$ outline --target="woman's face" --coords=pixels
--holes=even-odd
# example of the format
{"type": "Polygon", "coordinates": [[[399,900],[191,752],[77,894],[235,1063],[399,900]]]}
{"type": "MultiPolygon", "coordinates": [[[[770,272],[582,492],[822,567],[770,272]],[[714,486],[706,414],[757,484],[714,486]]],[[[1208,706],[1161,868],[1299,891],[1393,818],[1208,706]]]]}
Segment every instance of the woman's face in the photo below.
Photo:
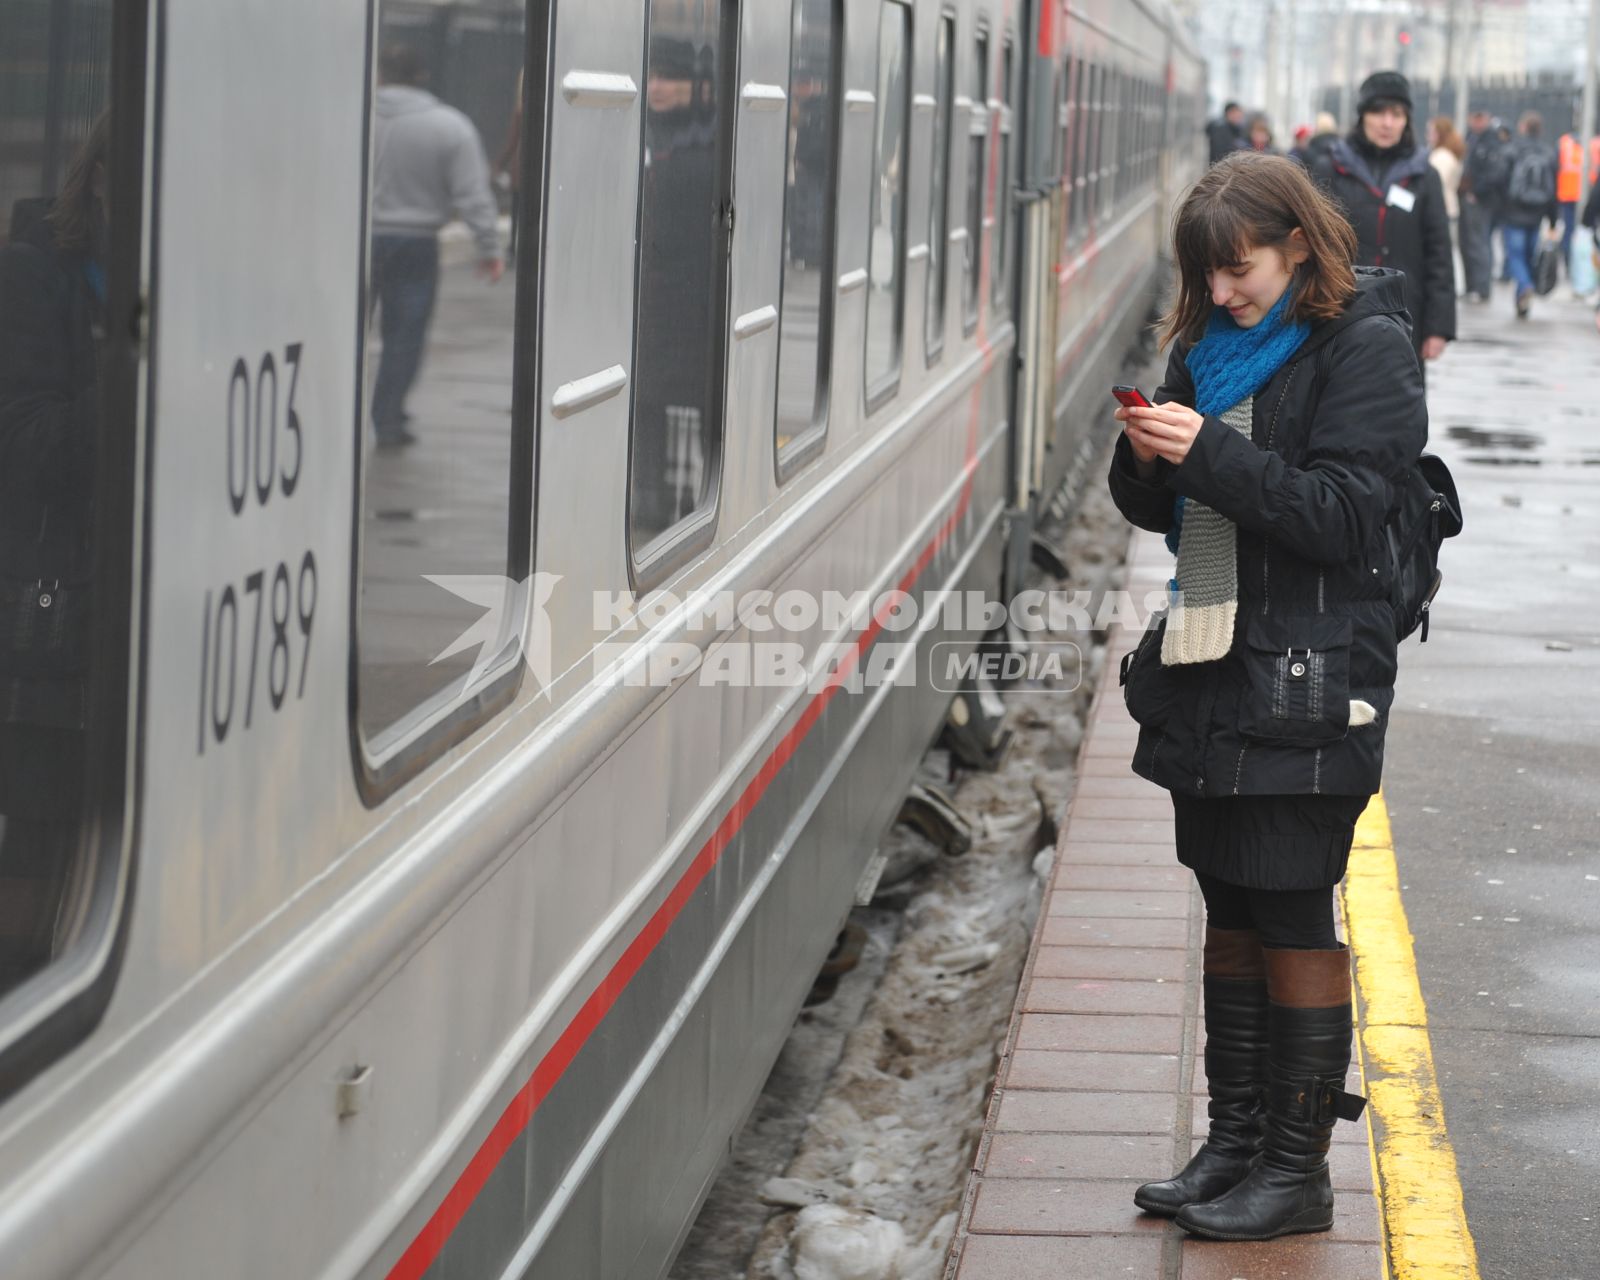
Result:
{"type": "Polygon", "coordinates": [[[1430,149],[1436,148],[1439,144],[1439,133],[1437,127],[1430,121],[1427,130],[1427,135],[1428,145],[1430,149]]]}
{"type": "Polygon", "coordinates": [[[1238,262],[1207,271],[1206,278],[1214,305],[1226,308],[1236,324],[1243,328],[1252,328],[1266,317],[1292,284],[1294,267],[1305,261],[1308,255],[1302,232],[1297,228],[1285,247],[1249,247],[1238,262]]]}
{"type": "Polygon", "coordinates": [[[1397,103],[1384,103],[1362,115],[1363,130],[1369,142],[1378,149],[1386,149],[1399,143],[1407,124],[1407,113],[1404,107],[1397,103]]]}

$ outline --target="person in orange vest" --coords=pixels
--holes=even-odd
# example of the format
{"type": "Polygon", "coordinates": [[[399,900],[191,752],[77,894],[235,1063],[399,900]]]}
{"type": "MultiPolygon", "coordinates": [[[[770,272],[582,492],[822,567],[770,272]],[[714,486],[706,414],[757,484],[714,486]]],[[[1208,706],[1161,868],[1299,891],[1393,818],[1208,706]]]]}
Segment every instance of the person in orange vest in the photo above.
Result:
{"type": "Polygon", "coordinates": [[[1584,147],[1571,132],[1561,135],[1558,146],[1557,198],[1561,220],[1562,233],[1561,244],[1561,260],[1570,280],[1571,266],[1570,254],[1582,186],[1584,159],[1584,147]]]}

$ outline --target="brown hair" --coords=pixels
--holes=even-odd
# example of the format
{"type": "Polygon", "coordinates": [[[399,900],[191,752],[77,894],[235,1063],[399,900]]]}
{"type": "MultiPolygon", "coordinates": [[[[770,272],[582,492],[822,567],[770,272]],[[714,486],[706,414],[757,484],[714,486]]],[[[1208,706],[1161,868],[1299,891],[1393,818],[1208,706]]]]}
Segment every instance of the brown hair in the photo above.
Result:
{"type": "Polygon", "coordinates": [[[1449,116],[1436,116],[1431,122],[1438,141],[1437,145],[1446,148],[1456,159],[1462,159],[1465,154],[1465,145],[1449,116]]]}
{"type": "Polygon", "coordinates": [[[1206,273],[1236,264],[1254,247],[1283,249],[1296,229],[1303,233],[1310,256],[1296,268],[1289,314],[1294,320],[1315,321],[1339,316],[1356,292],[1352,262],[1358,249],[1354,232],[1332,201],[1314,185],[1300,164],[1285,157],[1239,150],[1221,159],[1190,190],[1174,217],[1172,239],[1179,275],[1178,295],[1162,322],[1162,346],[1178,338],[1193,344],[1203,336],[1213,310],[1206,273]]]}

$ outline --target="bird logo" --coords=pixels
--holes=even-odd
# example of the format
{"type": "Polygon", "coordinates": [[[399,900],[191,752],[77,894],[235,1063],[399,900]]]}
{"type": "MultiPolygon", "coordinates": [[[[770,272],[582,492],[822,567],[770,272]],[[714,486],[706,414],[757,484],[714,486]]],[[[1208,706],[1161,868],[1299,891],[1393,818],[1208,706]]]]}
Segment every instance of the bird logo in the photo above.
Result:
{"type": "Polygon", "coordinates": [[[497,575],[423,575],[426,580],[485,611],[454,641],[432,660],[430,665],[476,647],[477,654],[462,688],[470,688],[487,672],[519,654],[544,697],[551,697],[551,624],[546,608],[562,575],[538,572],[521,581],[497,575]]]}

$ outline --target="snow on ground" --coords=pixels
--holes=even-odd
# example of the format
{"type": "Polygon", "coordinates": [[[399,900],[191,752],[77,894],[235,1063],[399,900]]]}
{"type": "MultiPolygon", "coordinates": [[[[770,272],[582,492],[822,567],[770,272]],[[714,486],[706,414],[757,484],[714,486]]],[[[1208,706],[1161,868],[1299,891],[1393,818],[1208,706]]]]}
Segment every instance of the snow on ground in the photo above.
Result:
{"type": "MultiPolygon", "coordinates": [[[[842,979],[833,1000],[803,1012],[751,1117],[672,1270],[670,1280],[938,1280],[944,1264],[1039,906],[1058,820],[1072,792],[1074,761],[1103,657],[1101,634],[1030,637],[1076,641],[1085,651],[1082,683],[1075,691],[1032,687],[1008,692],[1006,720],[1016,739],[1000,772],[951,774],[947,753],[935,749],[924,759],[918,780],[944,788],[973,829],[973,848],[963,856],[949,857],[909,828],[897,825],[884,839],[890,862],[872,906],[851,915],[869,934],[861,964],[842,979]]],[[[1121,586],[1126,528],[1107,497],[1096,466],[1069,527],[1058,534],[1072,577],[1036,583],[1045,588],[1097,591],[1121,586]]]]}

